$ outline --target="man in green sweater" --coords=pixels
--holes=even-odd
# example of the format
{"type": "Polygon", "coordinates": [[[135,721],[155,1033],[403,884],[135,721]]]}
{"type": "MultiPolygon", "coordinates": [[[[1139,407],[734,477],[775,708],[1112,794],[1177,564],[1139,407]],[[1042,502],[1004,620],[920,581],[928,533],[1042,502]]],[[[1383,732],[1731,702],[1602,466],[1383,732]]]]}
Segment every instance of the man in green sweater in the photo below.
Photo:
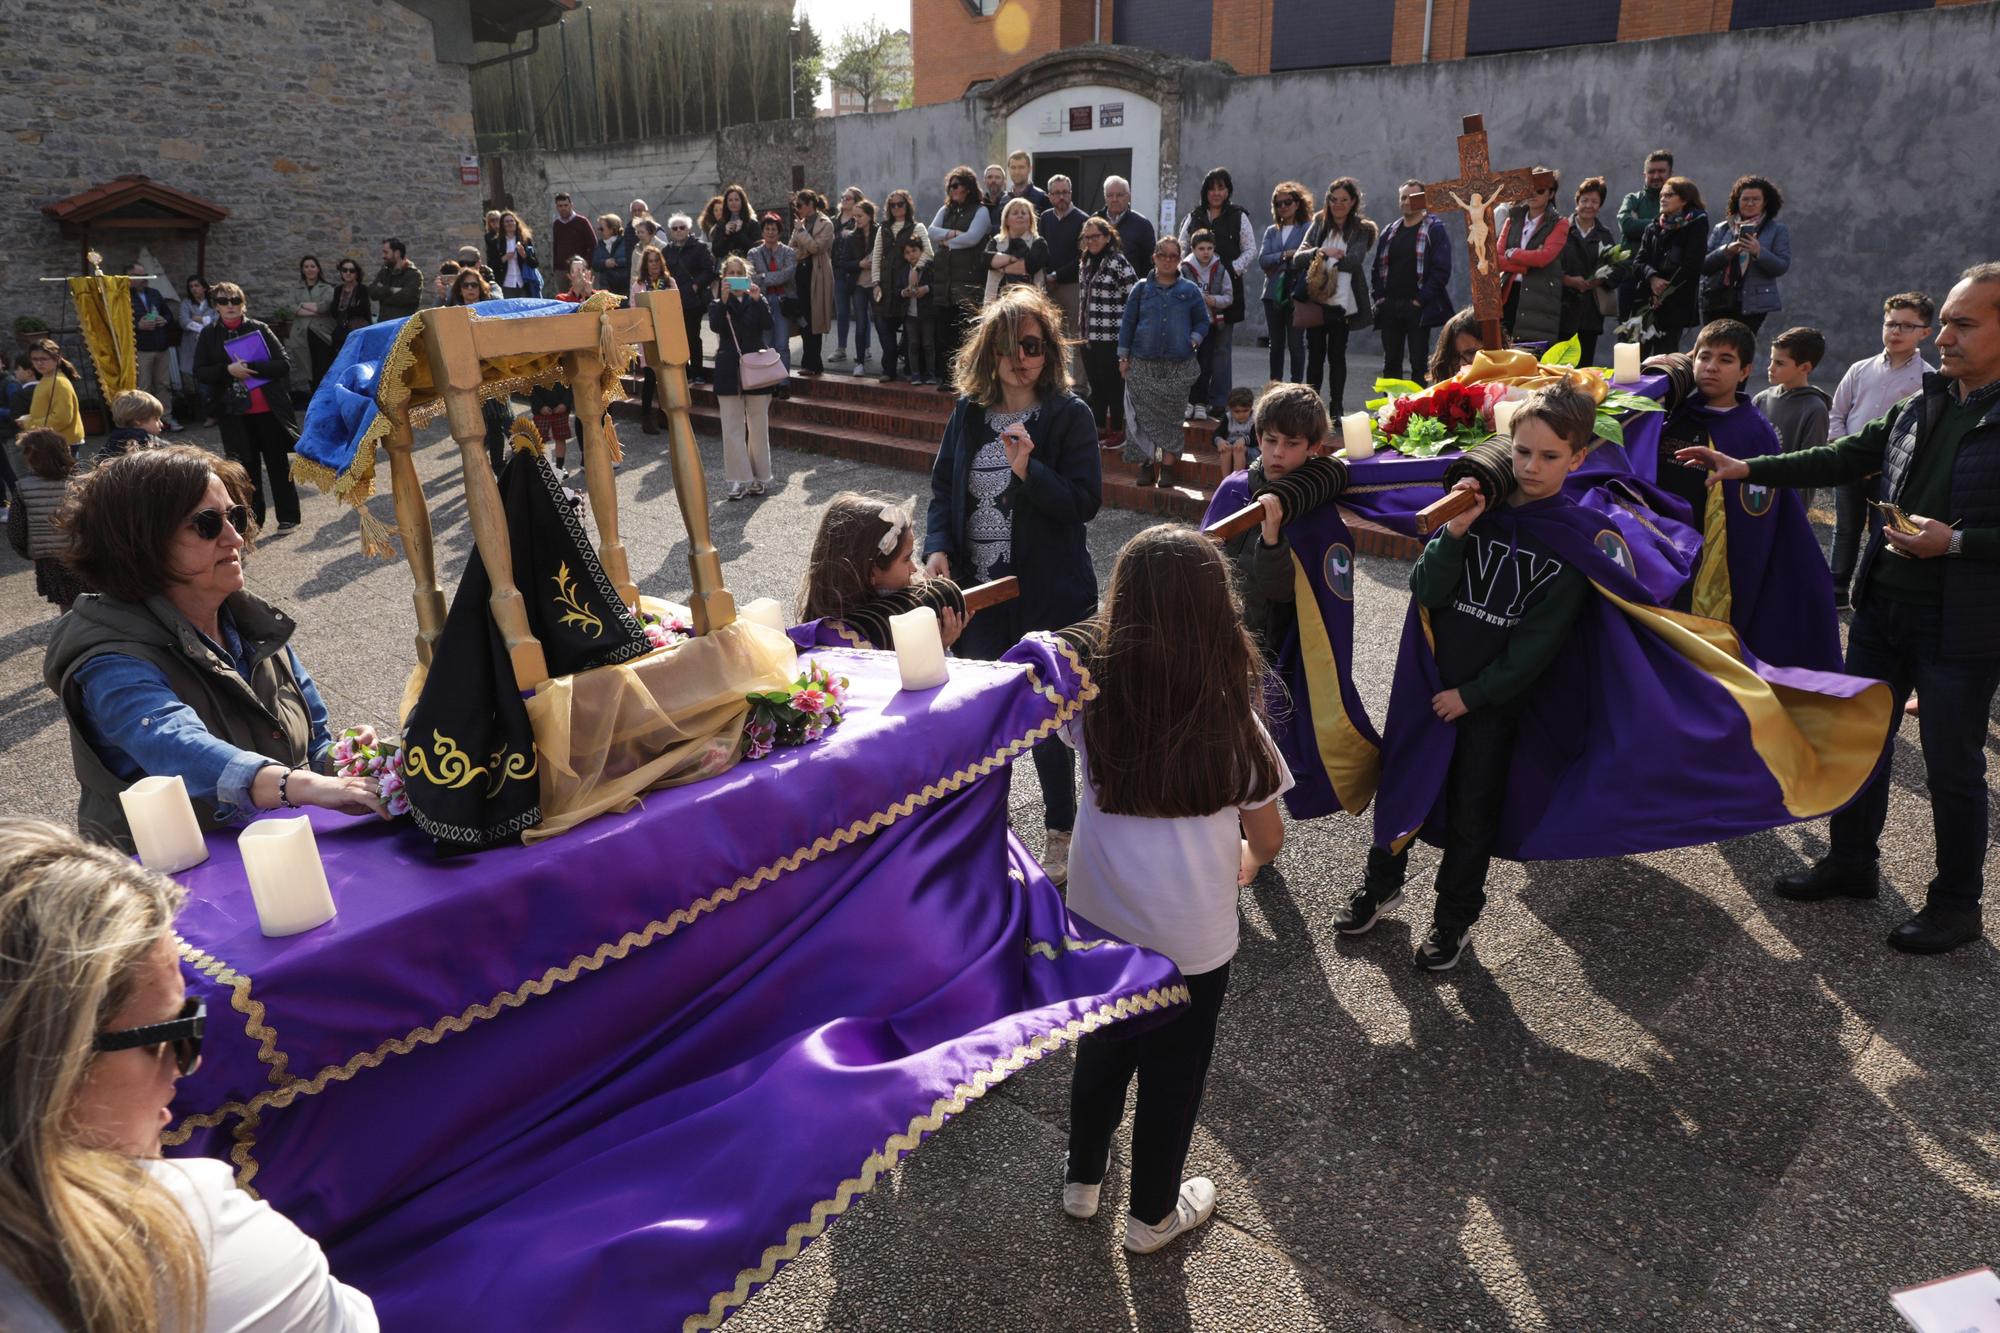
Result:
{"type": "MultiPolygon", "coordinates": [[[[1879,508],[1857,573],[1846,672],[1890,683],[1898,723],[1913,687],[1924,699],[1919,725],[1933,815],[1937,871],[1924,908],[1890,933],[1890,946],[1919,954],[1945,951],[1980,938],[1984,862],[1989,840],[1984,748],[1996,690],[2000,690],[2000,262],[1968,268],[1945,303],[1936,340],[1941,371],[1924,377],[1924,388],[1854,434],[1821,447],[1742,462],[1702,447],[1679,450],[1678,459],[1710,468],[1710,485],[1729,478],[1776,486],[1842,485],[1879,474],[1871,501],[1879,508]]],[[[1876,897],[1880,890],[1878,841],[1887,813],[1891,774],[1885,761],[1868,787],[1830,822],[1830,852],[1808,871],[1779,878],[1774,889],[1797,901],[1876,897]]]]}
{"type": "MultiPolygon", "coordinates": [[[[1658,217],[1660,193],[1672,172],[1674,159],[1671,152],[1663,148],[1649,154],[1644,164],[1644,186],[1624,196],[1616,214],[1620,235],[1620,243],[1636,256],[1644,230],[1658,217]]],[[[1628,319],[1637,303],[1639,279],[1635,273],[1618,288],[1619,319],[1628,319]]]]}

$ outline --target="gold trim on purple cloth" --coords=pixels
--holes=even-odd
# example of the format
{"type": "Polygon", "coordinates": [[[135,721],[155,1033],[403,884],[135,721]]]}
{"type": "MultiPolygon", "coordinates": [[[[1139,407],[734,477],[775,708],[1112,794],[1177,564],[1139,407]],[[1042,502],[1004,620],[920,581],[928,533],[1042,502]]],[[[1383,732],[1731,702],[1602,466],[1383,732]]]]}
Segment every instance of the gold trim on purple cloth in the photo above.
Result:
{"type": "Polygon", "coordinates": [[[732,1288],[716,1293],[704,1313],[687,1316],[682,1325],[683,1333],[718,1329],[730,1311],[746,1302],[754,1288],[772,1279],[779,1265],[797,1257],[807,1242],[823,1234],[833,1219],[847,1210],[926,1137],[1010,1076],[1090,1032],[1134,1016],[1191,1000],[1187,985],[1180,983],[1117,999],[1021,1045],[956,1086],[863,1161],[857,1175],[842,1181],[831,1197],[814,1204],[807,1219],[788,1228],[783,1242],[764,1249],[757,1266],[742,1269],[732,1288]]]}

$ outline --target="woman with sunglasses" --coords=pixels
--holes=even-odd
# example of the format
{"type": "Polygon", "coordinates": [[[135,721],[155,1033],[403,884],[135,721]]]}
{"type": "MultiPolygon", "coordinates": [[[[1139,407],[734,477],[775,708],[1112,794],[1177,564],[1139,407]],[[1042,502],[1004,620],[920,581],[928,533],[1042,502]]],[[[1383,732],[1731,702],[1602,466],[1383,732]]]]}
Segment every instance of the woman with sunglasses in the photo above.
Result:
{"type": "Polygon", "coordinates": [[[334,292],[332,307],[335,324],[334,355],[337,359],[340,348],[351,333],[373,322],[367,286],[362,280],[361,266],[353,259],[342,259],[337,268],[338,285],[334,292]]]}
{"type": "Polygon", "coordinates": [[[329,776],[332,737],[325,704],[290,641],[295,622],[245,589],[242,561],[252,529],[244,499],[248,481],[239,467],[192,446],[168,446],[108,459],[76,481],[58,519],[70,542],[65,560],[95,595],[84,595],[58,624],[45,654],[44,678],[64,707],[81,795],[77,825],[90,838],[130,847],[130,835],[117,794],[141,776],[180,775],[204,828],[216,829],[263,810],[317,806],[353,814],[383,810],[375,779],[329,776]]]}
{"type": "MultiPolygon", "coordinates": [[[[924,551],[927,572],[969,585],[1012,574],[1019,581],[1019,597],[974,616],[954,647],[960,656],[993,660],[1031,630],[1056,630],[1085,619],[1096,611],[1098,594],[1085,528],[1101,504],[1101,475],[1095,422],[1089,407],[1071,393],[1061,311],[1042,289],[1027,283],[1004,288],[974,319],[953,363],[953,381],[960,391],[934,463],[924,551]]],[[[1036,744],[1033,761],[1044,792],[1047,839],[1044,865],[1058,885],[1066,879],[1068,839],[1077,813],[1073,754],[1059,738],[1036,744]]]]}
{"type": "Polygon", "coordinates": [[[211,290],[218,319],[205,330],[196,346],[194,375],[206,392],[210,413],[217,419],[225,455],[242,466],[250,479],[250,501],[260,528],[265,520],[264,475],[267,471],[280,533],[295,529],[300,521],[299,497],[289,469],[289,451],[298,434],[289,392],[290,363],[281,340],[263,322],[248,318],[244,293],[235,283],[221,282],[211,290]]]}
{"type": "Polygon", "coordinates": [[[236,1187],[233,1167],[212,1158],[161,1158],[161,1137],[177,1082],[200,1064],[206,1001],[188,994],[172,930],[186,894],[170,880],[45,821],[5,818],[0,827],[0,1000],[0,1174],[0,1323],[18,1330],[310,1329],[322,1333],[361,1333],[379,1328],[370,1298],[334,1279],[319,1245],[288,1219],[236,1187]]]}
{"type": "MultiPolygon", "coordinates": [[[[490,463],[496,475],[500,473],[506,461],[506,443],[513,417],[509,399],[487,397],[481,399],[481,411],[485,429],[485,441],[490,463]]],[[[459,268],[455,275],[445,301],[447,306],[474,305],[495,298],[495,293],[479,268],[459,268]]],[[[583,261],[580,256],[572,259],[572,265],[583,261]]]]}

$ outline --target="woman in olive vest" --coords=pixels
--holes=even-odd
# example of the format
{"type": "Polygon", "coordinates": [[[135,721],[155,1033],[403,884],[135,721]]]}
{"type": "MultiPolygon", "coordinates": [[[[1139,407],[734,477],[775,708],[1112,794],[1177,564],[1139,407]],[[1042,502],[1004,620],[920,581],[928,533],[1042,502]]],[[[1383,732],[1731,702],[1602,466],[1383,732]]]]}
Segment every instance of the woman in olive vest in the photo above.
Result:
{"type": "Polygon", "coordinates": [[[384,812],[376,779],[328,776],[332,740],[325,704],[289,641],[295,626],[290,618],[245,590],[242,559],[249,546],[248,479],[238,466],[190,445],[129,453],[104,462],[76,482],[59,515],[71,568],[92,588],[58,624],[45,655],[44,680],[62,701],[69,727],[73,764],[82,789],[77,823],[86,836],[129,848],[132,839],[117,795],[139,777],[182,776],[203,827],[213,829],[263,810],[313,805],[352,814],[384,812]]]}
{"type": "MultiPolygon", "coordinates": [[[[983,248],[993,220],[980,200],[979,179],[969,166],[955,167],[946,177],[946,200],[928,229],[935,256],[930,298],[936,322],[934,344],[938,365],[953,366],[966,329],[983,302],[988,259],[983,248]]],[[[947,375],[937,388],[940,393],[956,392],[947,375]]]]}

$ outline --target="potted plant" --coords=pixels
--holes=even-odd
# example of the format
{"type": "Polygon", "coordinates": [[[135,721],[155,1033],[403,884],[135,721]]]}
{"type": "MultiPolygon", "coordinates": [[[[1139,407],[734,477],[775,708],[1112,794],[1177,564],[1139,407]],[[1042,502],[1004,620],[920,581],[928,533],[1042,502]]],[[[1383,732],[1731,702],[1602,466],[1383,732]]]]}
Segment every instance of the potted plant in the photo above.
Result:
{"type": "Polygon", "coordinates": [[[279,306],[268,312],[267,322],[276,336],[282,341],[289,341],[297,315],[295,308],[290,306],[279,306]]]}
{"type": "Polygon", "coordinates": [[[93,389],[80,395],[78,405],[79,416],[86,435],[104,435],[110,430],[110,419],[107,406],[102,396],[93,389]]]}
{"type": "Polygon", "coordinates": [[[17,345],[25,351],[35,343],[49,336],[50,328],[46,321],[36,316],[24,314],[16,317],[12,326],[17,345]]]}

